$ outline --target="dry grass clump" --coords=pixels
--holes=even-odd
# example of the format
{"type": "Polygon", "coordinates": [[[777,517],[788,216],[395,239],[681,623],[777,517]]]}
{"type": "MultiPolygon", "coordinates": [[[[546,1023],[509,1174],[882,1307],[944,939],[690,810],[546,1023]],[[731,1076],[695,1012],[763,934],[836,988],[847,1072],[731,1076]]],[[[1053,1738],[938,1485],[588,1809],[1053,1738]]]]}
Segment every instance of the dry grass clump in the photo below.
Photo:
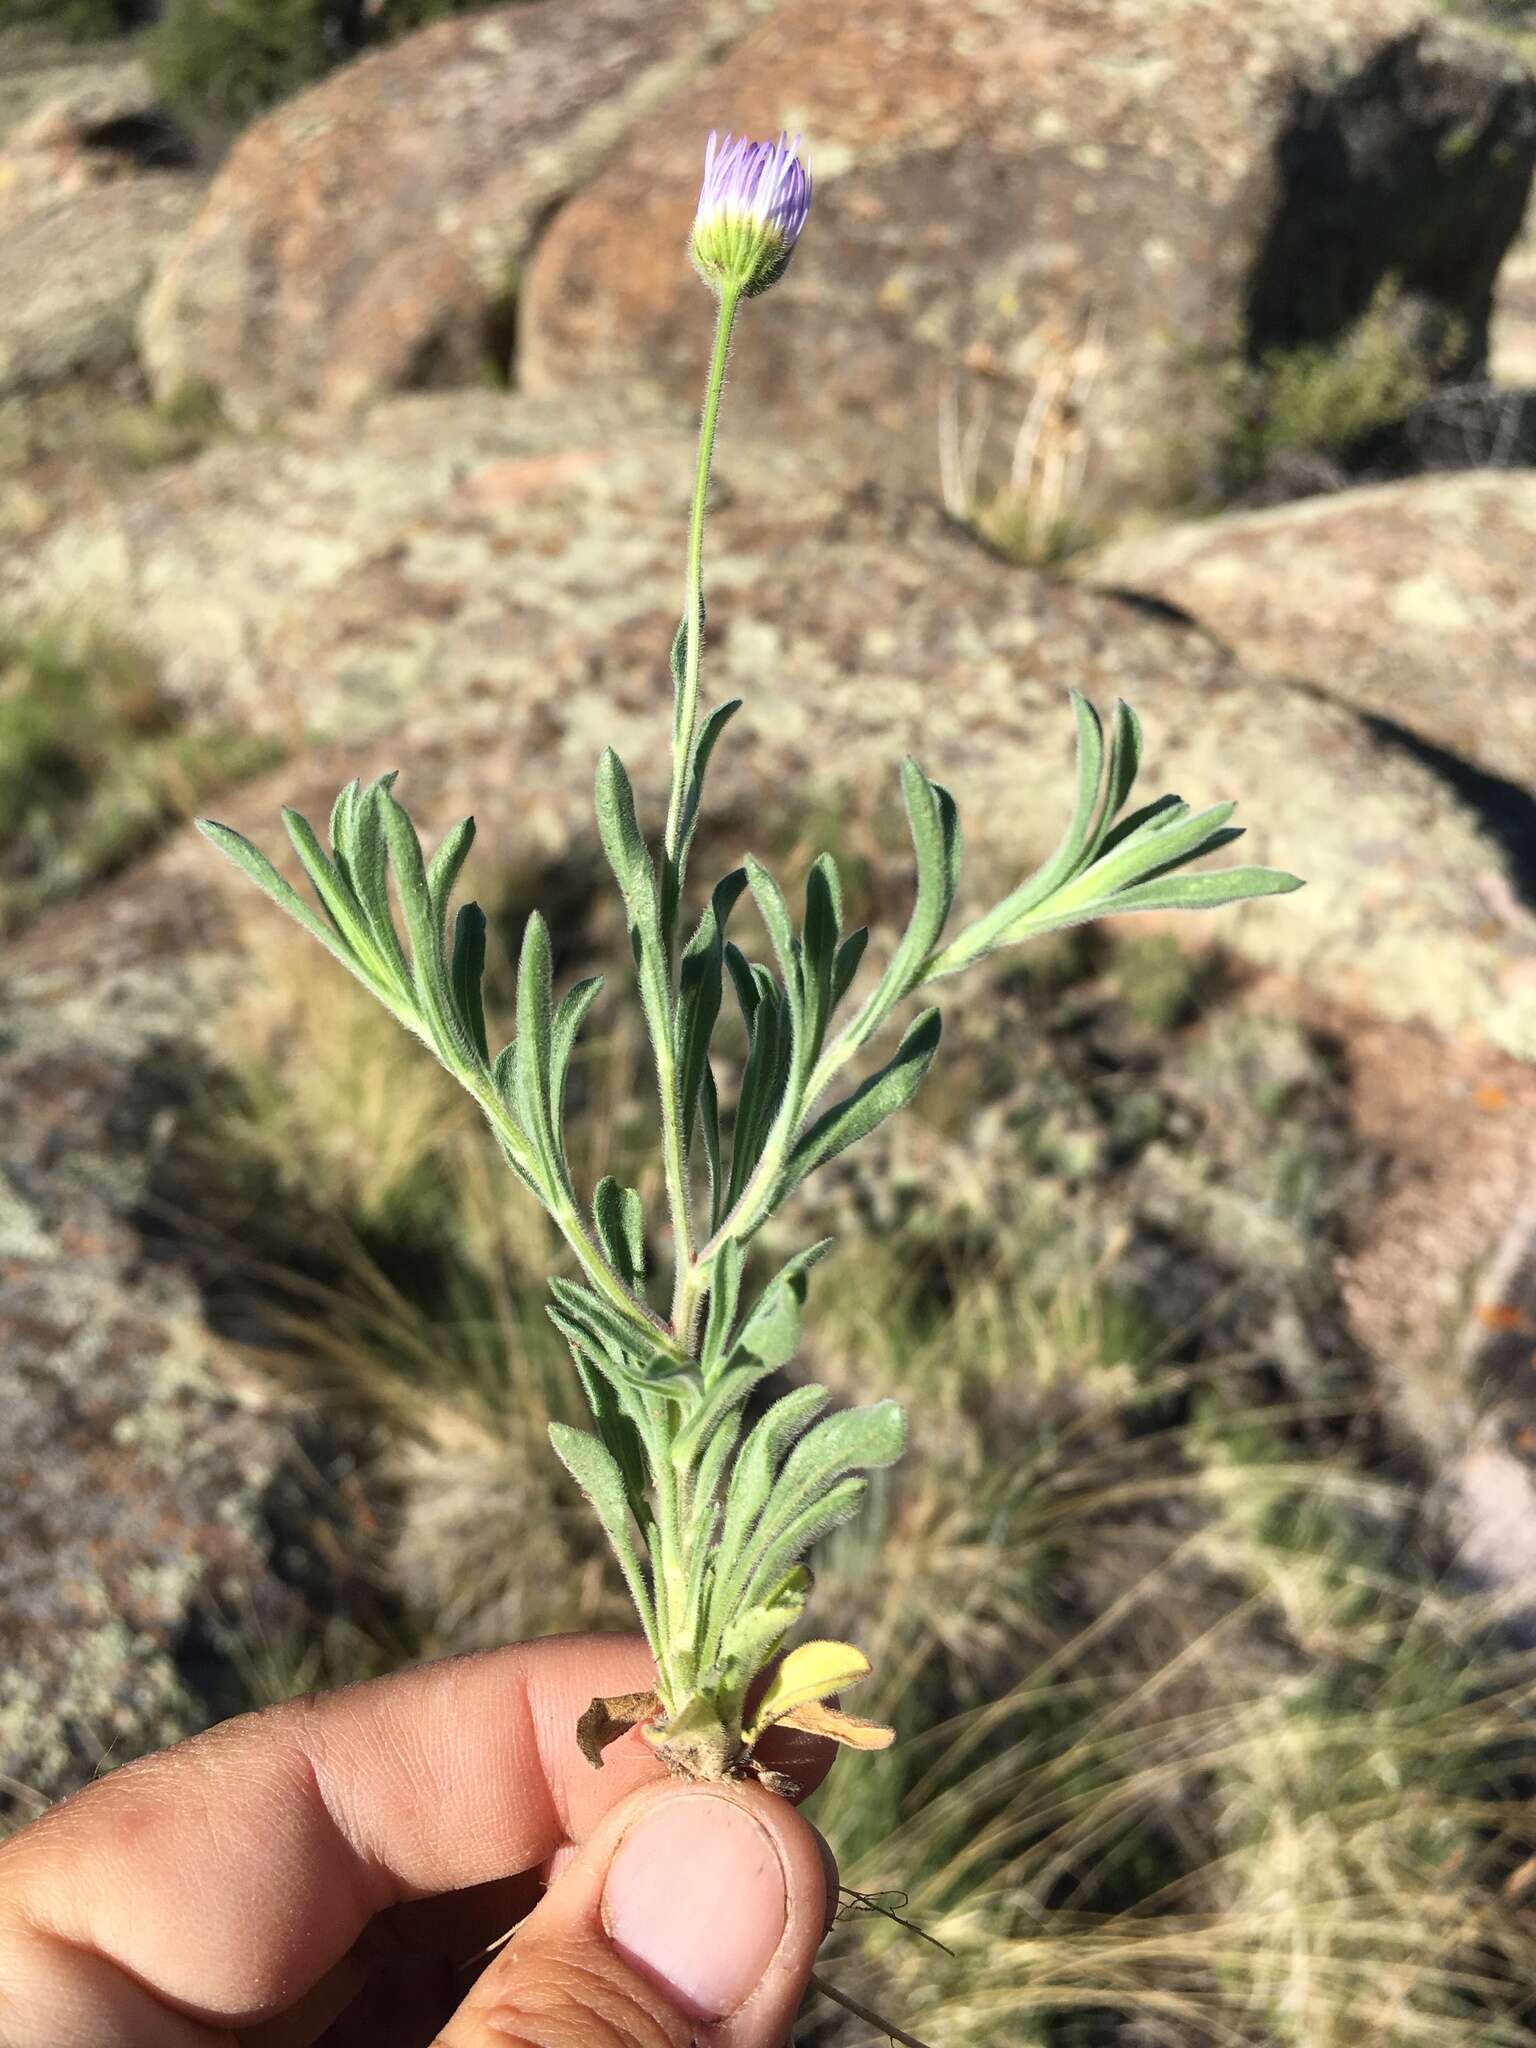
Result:
{"type": "Polygon", "coordinates": [[[987,455],[992,425],[991,393],[985,381],[966,403],[958,378],[950,381],[941,399],[938,429],[940,485],[946,512],[1012,561],[1042,569],[1056,568],[1100,538],[1088,513],[1088,480],[1095,450],[1089,424],[1092,396],[1105,362],[1105,331],[1097,320],[1082,334],[1056,336],[1044,355],[1010,439],[1007,463],[1001,475],[993,477],[987,455]]]}
{"type": "Polygon", "coordinates": [[[0,932],[14,929],[30,917],[114,872],[218,790],[273,763],[278,753],[271,741],[221,729],[193,729],[179,704],[164,691],[152,663],[137,649],[101,631],[77,628],[21,632],[0,627],[0,932]]]}
{"type": "MultiPolygon", "coordinates": [[[[835,1976],[922,2036],[963,2044],[1237,2043],[1304,2048],[1462,2048],[1529,2041],[1536,1970],[1536,1924],[1509,1887],[1536,1834],[1527,1787],[1536,1662],[1498,1646],[1487,1607],[1413,1574],[1360,1563],[1336,1497],[1359,1491],[1346,1468],[1274,1462],[1243,1465],[1232,1488],[1189,1477],[1211,1521],[1180,1540],[998,1699],[921,1733],[881,1764],[875,1802],[848,1775],[833,1779],[819,1816],[844,1854],[844,1883],[864,1894],[902,1897],[901,1911],[954,1952],[947,1957],[873,1917],[841,1932],[835,1976]],[[1275,1498],[1334,1534],[1331,1555],[1258,1532],[1275,1498]],[[1304,1629],[1288,1610],[1300,1586],[1304,1629]]],[[[1126,1512],[1120,1489],[1085,1489],[1054,1533],[1068,1547],[1095,1549],[1126,1512]]],[[[1368,1486],[1372,1515],[1411,1524],[1410,1498],[1368,1486]]]]}
{"type": "MultiPolygon", "coordinates": [[[[137,369],[122,372],[81,374],[50,386],[0,398],[0,477],[53,462],[81,463],[108,475],[132,476],[188,460],[230,433],[215,394],[196,381],[161,399],[150,396],[137,369]]],[[[6,530],[28,535],[46,516],[46,506],[24,485],[5,509],[6,530]]]]}

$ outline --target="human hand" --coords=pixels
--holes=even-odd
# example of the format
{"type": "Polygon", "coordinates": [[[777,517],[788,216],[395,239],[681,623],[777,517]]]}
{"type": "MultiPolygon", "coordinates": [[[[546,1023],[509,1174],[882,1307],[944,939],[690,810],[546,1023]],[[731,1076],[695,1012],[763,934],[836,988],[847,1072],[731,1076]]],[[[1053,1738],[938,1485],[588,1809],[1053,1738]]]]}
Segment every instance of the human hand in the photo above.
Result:
{"type": "MultiPolygon", "coordinates": [[[[649,1688],[655,1671],[639,1638],[565,1637],[459,1659],[244,1717],[109,1775],[0,1846],[0,2048],[484,2048],[780,2048],[788,2036],[837,1892],[829,1852],[792,1806],[751,1784],[675,1784],[635,1734],[610,1747],[600,1773],[582,1759],[572,1730],[590,1698],[649,1688]],[[515,1928],[476,1979],[487,1946],[515,1928]]],[[[825,1772],[831,1746],[786,1734],[772,1762],[808,1792],[825,1772]]]]}

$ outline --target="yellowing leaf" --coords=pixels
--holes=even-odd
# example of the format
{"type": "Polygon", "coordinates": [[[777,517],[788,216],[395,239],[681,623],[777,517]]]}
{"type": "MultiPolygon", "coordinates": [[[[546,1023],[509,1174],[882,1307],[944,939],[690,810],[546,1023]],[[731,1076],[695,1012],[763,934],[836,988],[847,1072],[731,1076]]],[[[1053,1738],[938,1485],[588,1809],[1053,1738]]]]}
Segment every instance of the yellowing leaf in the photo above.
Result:
{"type": "Polygon", "coordinates": [[[793,1710],[782,1718],[779,1725],[826,1738],[858,1750],[871,1751],[884,1750],[893,1744],[895,1731],[890,1727],[844,1713],[819,1702],[811,1702],[793,1710]]]}
{"type": "Polygon", "coordinates": [[[804,1704],[816,1702],[857,1683],[869,1675],[871,1666],[862,1652],[850,1645],[816,1640],[799,1646],[788,1654],[773,1674],[746,1735],[749,1744],[755,1741],[763,1730],[804,1704]]]}

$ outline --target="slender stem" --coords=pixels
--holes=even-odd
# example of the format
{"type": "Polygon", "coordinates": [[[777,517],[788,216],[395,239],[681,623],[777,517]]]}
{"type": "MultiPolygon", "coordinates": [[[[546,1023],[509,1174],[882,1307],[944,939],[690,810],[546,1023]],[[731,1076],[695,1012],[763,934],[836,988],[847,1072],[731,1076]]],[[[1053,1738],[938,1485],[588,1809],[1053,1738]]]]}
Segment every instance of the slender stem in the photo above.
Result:
{"type": "Polygon", "coordinates": [[[643,1399],[644,1424],[643,1437],[652,1480],[651,1522],[645,1532],[651,1568],[652,1595],[655,1618],[658,1690],[669,1715],[677,1711],[678,1704],[671,1658],[675,1625],[672,1596],[675,1576],[668,1566],[674,1539],[666,1481],[670,1474],[668,1404],[659,1396],[650,1396],[643,1399]]]}
{"type": "Polygon", "coordinates": [[[679,1355],[669,1327],[652,1308],[629,1289],[609,1265],[591,1235],[577,1206],[562,1189],[545,1187],[541,1183],[536,1162],[529,1156],[521,1133],[509,1119],[492,1086],[460,1070],[458,1077],[472,1094],[497,1133],[524,1159],[524,1169],[535,1180],[544,1206],[578,1260],[591,1285],[635,1326],[638,1339],[671,1356],[679,1355]]]}
{"type": "Polygon", "coordinates": [[[665,835],[666,857],[673,861],[678,849],[697,717],[702,639],[702,557],[708,490],[718,416],[733,323],[740,300],[740,291],[726,289],[721,293],[702,415],[689,537],[685,592],[685,668],[675,705],[673,777],[665,835]]]}
{"type": "Polygon", "coordinates": [[[696,1256],[700,1266],[712,1261],[728,1238],[747,1240],[772,1211],[777,1182],[795,1142],[832,1079],[853,1056],[862,1040],[854,1037],[858,1019],[822,1055],[793,1105],[793,1114],[774,1134],[734,1206],[696,1256]]]}
{"type": "Polygon", "coordinates": [[[661,1129],[664,1176],[673,1235],[675,1283],[672,1328],[683,1351],[690,1349],[688,1333],[679,1318],[695,1258],[692,1210],[692,1196],[684,1138],[677,1062],[673,1049],[658,1042],[654,1048],[661,1105],[661,1129]]]}
{"type": "Polygon", "coordinates": [[[926,2044],[832,1985],[818,1973],[813,1973],[809,1981],[813,1990],[884,2035],[892,2044],[900,2044],[900,2048],[928,2048],[926,2044]]]}
{"type": "MultiPolygon", "coordinates": [[[[702,644],[703,545],[711,467],[730,341],[740,293],[728,289],[721,294],[702,411],[685,578],[685,638],[683,672],[675,698],[672,783],[665,831],[664,856],[670,870],[677,865],[697,721],[702,644]]],[[[672,1322],[677,1340],[685,1351],[692,1348],[692,1326],[699,1293],[688,1166],[674,1058],[658,1048],[664,1170],[673,1229],[675,1285],[672,1322]]],[[[676,976],[671,959],[667,971],[676,976]]]]}

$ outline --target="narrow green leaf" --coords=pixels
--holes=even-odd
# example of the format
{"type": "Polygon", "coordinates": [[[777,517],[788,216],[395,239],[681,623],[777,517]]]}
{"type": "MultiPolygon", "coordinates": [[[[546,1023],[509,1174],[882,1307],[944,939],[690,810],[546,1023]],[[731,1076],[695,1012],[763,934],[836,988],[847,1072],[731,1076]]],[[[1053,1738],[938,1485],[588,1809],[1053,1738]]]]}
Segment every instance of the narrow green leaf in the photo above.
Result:
{"type": "Polygon", "coordinates": [[[446,836],[432,858],[427,875],[429,893],[440,921],[445,922],[449,903],[460,872],[475,837],[475,820],[470,816],[456,824],[446,836]]]}
{"type": "Polygon", "coordinates": [[[1098,851],[1100,858],[1132,842],[1147,838],[1190,815],[1193,807],[1171,793],[1125,816],[1102,840],[1098,851]]]}
{"type": "MultiPolygon", "coordinates": [[[[670,667],[676,695],[680,699],[685,684],[689,621],[685,612],[675,632],[670,652],[670,667]]],[[[701,634],[703,623],[703,604],[701,599],[699,607],[699,623],[701,634]]]]}
{"type": "Polygon", "coordinates": [[[668,952],[663,939],[655,871],[638,824],[631,781],[611,747],[600,758],[596,780],[596,810],[600,836],[627,908],[643,1009],[653,1043],[665,1057],[674,1048],[668,952]]]}
{"type": "Polygon", "coordinates": [[[760,1601],[768,1590],[824,1536],[856,1515],[867,1489],[866,1480],[852,1476],[837,1483],[815,1501],[810,1502],[788,1522],[753,1548],[747,1561],[746,1576],[735,1601],[737,1611],[743,1611],[760,1601]]]}
{"type": "Polygon", "coordinates": [[[1140,720],[1132,707],[1122,700],[1116,703],[1112,723],[1108,765],[1105,780],[1105,799],[1101,822],[1101,833],[1115,821],[1127,800],[1139,773],[1143,751],[1143,734],[1140,720]]]}
{"type": "Polygon", "coordinates": [[[629,1315],[586,1284],[554,1275],[548,1283],[562,1316],[584,1330],[619,1366],[615,1353],[622,1354],[623,1367],[629,1378],[681,1402],[687,1401],[701,1389],[697,1370],[691,1361],[671,1358],[659,1349],[661,1334],[639,1314],[629,1315]]]}
{"type": "Polygon", "coordinates": [[[807,877],[802,956],[806,1041],[804,1060],[806,1072],[813,1068],[822,1050],[833,1008],[841,922],[840,884],[836,865],[830,855],[822,854],[812,866],[807,877]]]}
{"type": "Polygon", "coordinates": [[[329,836],[334,856],[339,864],[350,871],[354,850],[353,825],[356,804],[361,788],[360,781],[356,777],[339,791],[332,808],[329,825],[329,836]]]}
{"type": "Polygon", "coordinates": [[[616,1383],[642,1397],[660,1396],[681,1409],[689,1409],[699,1392],[696,1376],[660,1352],[650,1352],[644,1365],[636,1362],[635,1351],[639,1336],[590,1290],[575,1289],[587,1299],[546,1306],[546,1315],[569,1344],[582,1346],[603,1358],[603,1371],[616,1383]]]}
{"type": "Polygon", "coordinates": [[[825,1407],[829,1398],[827,1388],[809,1383],[781,1397],[761,1417],[749,1435],[732,1478],[730,1508],[733,1517],[751,1524],[766,1506],[777,1471],[795,1443],[825,1407]],[[738,1494],[741,1512],[737,1516],[738,1494]]]}
{"type": "MultiPolygon", "coordinates": [[[[760,1097],[754,1099],[750,1142],[740,1152],[748,1173],[771,1142],[783,1143],[798,1120],[804,1082],[808,1075],[808,1024],[801,961],[786,903],[772,876],[749,855],[745,864],[754,899],[767,929],[779,969],[778,1036],[771,1067],[766,1062],[762,1071],[769,1080],[760,1097]]],[[[737,1170],[737,1151],[733,1148],[733,1177],[737,1170]]],[[[736,1192],[745,1186],[745,1174],[736,1192]]]]}
{"type": "Polygon", "coordinates": [[[760,1380],[768,1376],[772,1369],[755,1361],[733,1365],[712,1380],[701,1402],[686,1413],[672,1440],[670,1457],[678,1471],[686,1471],[693,1462],[700,1446],[726,1417],[741,1407],[760,1380]]]}
{"type": "Polygon", "coordinates": [[[723,1168],[717,1088],[711,1068],[706,1064],[699,1095],[700,1107],[699,1123],[705,1149],[711,1236],[718,1230],[723,1219],[726,1185],[723,1168]]]}
{"type": "Polygon", "coordinates": [[[824,1419],[800,1440],[785,1462],[764,1513],[769,1524],[785,1520],[803,1504],[845,1473],[883,1468],[899,1460],[905,1444],[905,1417],[897,1402],[885,1400],[873,1405],[847,1410],[824,1419]]]}
{"type": "Polygon", "coordinates": [[[596,774],[596,814],[604,850],[627,901],[654,894],[654,875],[650,857],[638,825],[632,786],[624,766],[611,747],[601,755],[596,774]]]}
{"type": "MultiPolygon", "coordinates": [[[[739,698],[716,708],[707,715],[695,733],[674,858],[663,862],[660,916],[663,942],[669,956],[675,939],[680,902],[685,883],[690,853],[702,806],[704,784],[710,758],[728,722],[741,707],[739,698]]],[[[680,694],[683,685],[676,670],[673,678],[680,694]]]]}
{"type": "Polygon", "coordinates": [[[398,776],[392,771],[380,777],[354,797],[347,809],[346,822],[350,844],[345,863],[380,958],[389,963],[402,990],[411,987],[410,971],[396,925],[389,890],[389,863],[380,808],[398,776]]]}
{"type": "Polygon", "coordinates": [[[592,1216],[599,1243],[609,1265],[632,1290],[635,1285],[635,1275],[631,1260],[624,1208],[624,1190],[614,1176],[606,1175],[597,1183],[592,1196],[592,1216]]]}
{"type": "Polygon", "coordinates": [[[742,699],[733,699],[715,708],[702,721],[694,742],[690,774],[690,787],[686,798],[682,826],[685,840],[691,840],[701,808],[705,778],[712,755],[729,722],[742,707],[742,699]]]}
{"type": "Polygon", "coordinates": [[[1182,864],[1199,856],[1225,827],[1236,808],[1231,801],[1210,806],[1144,837],[1139,835],[1107,856],[1091,864],[1043,906],[1049,911],[1065,910],[1082,901],[1106,899],[1150,870],[1182,864]]]}
{"type": "Polygon", "coordinates": [[[649,1589],[630,1530],[629,1497],[620,1467],[605,1446],[593,1435],[553,1421],[549,1426],[550,1441],[557,1455],[594,1509],[620,1565],[628,1589],[648,1634],[654,1634],[655,1624],[649,1589]]]}
{"type": "Polygon", "coordinates": [[[358,973],[358,963],[343,937],[305,902],[259,849],[240,833],[212,819],[198,819],[197,826],[204,837],[254,882],[266,895],[353,972],[358,973]]]}
{"type": "Polygon", "coordinates": [[[856,1025],[861,1040],[870,1036],[898,1002],[922,981],[935,954],[952,908],[960,861],[959,819],[949,793],[930,781],[910,757],[902,765],[901,778],[917,870],[917,893],[905,933],[856,1025]]]}
{"type": "Polygon", "coordinates": [[[887,1117],[911,1102],[937,1049],[942,1031],[939,1011],[929,1009],[912,1023],[890,1062],[822,1116],[797,1143],[787,1164],[781,1195],[789,1194],[806,1176],[873,1131],[887,1117]]]}
{"type": "MultiPolygon", "coordinates": [[[[714,1570],[715,1543],[721,1516],[719,1503],[710,1498],[699,1503],[695,1524],[694,1547],[690,1562],[682,1610],[688,1620],[687,1637],[696,1658],[707,1607],[707,1592],[714,1570]]],[[[729,1419],[716,1436],[724,1435],[731,1425],[729,1419]]]]}
{"type": "Polygon", "coordinates": [[[698,1461],[695,1473],[695,1499],[700,1504],[714,1501],[725,1478],[725,1470],[740,1440],[742,1424],[742,1411],[738,1409],[725,1418],[713,1432],[698,1461]]]}
{"type": "MultiPolygon", "coordinates": [[[[751,1430],[737,1460],[727,1489],[725,1518],[718,1544],[716,1587],[724,1594],[768,1501],[779,1466],[792,1445],[826,1405],[829,1395],[824,1387],[809,1384],[783,1396],[769,1407],[751,1430]]],[[[711,1613],[710,1633],[715,1639],[730,1617],[722,1611],[711,1613]]]]}
{"type": "Polygon", "coordinates": [[[867,927],[859,927],[849,934],[839,947],[834,970],[832,989],[832,1008],[834,1012],[841,1004],[852,985],[867,947],[869,934],[867,927]]]}
{"type": "Polygon", "coordinates": [[[689,858],[702,807],[705,779],[712,754],[727,725],[741,706],[739,698],[716,708],[705,717],[694,737],[687,787],[681,815],[675,859],[665,866],[661,923],[669,951],[676,931],[679,904],[686,879],[689,858]]]}
{"type": "Polygon", "coordinates": [[[289,839],[327,914],[341,934],[366,961],[376,955],[360,905],[350,883],[320,844],[307,818],[292,808],[284,807],[282,817],[289,839]]]}
{"type": "Polygon", "coordinates": [[[730,1353],[732,1366],[751,1360],[770,1371],[780,1369],[794,1357],[799,1345],[801,1330],[801,1307],[804,1296],[803,1282],[775,1280],[764,1291],[745,1319],[730,1353]]]}
{"type": "Polygon", "coordinates": [[[748,1055],[744,1066],[732,1138],[730,1175],[726,1199],[727,1210],[736,1202],[761,1157],[782,1092],[793,1036],[785,1006],[767,970],[758,968],[752,971],[756,997],[750,1030],[748,1055]]]}
{"type": "Polygon", "coordinates": [[[575,984],[561,1000],[555,1011],[551,1029],[550,1062],[550,1118],[557,1142],[563,1152],[564,1110],[567,1078],[574,1047],[582,1025],[603,986],[602,977],[591,977],[575,984]]]}
{"type": "Polygon", "coordinates": [[[769,937],[778,966],[782,987],[793,1009],[799,1002],[799,975],[793,929],[786,902],[774,878],[752,855],[748,854],[744,864],[749,886],[769,937]]]}
{"type": "Polygon", "coordinates": [[[600,1243],[609,1264],[631,1291],[638,1293],[644,1286],[646,1267],[645,1227],[643,1205],[637,1190],[624,1187],[612,1176],[605,1176],[598,1184],[593,1196],[593,1219],[600,1243]]]}
{"type": "Polygon", "coordinates": [[[730,975],[743,1022],[750,1036],[755,1019],[760,993],[760,984],[746,955],[733,942],[727,941],[724,946],[724,961],[730,975]]]}
{"type": "Polygon", "coordinates": [[[685,1149],[691,1144],[705,1068],[721,1005],[724,934],[730,913],[747,884],[745,869],[736,869],[715,886],[710,902],[680,959],[676,1025],[680,1101],[685,1149]]]}
{"type": "Polygon", "coordinates": [[[633,1288],[637,1293],[643,1288],[647,1269],[645,1219],[643,1203],[639,1191],[627,1186],[623,1191],[621,1220],[623,1237],[627,1248],[633,1288]]]}
{"type": "Polygon", "coordinates": [[[444,954],[443,931],[429,889],[419,839],[409,813],[386,791],[380,791],[377,800],[389,857],[411,945],[413,980],[421,1010],[429,1025],[441,1056],[450,1065],[473,1065],[475,1050],[454,1012],[444,954]]]}
{"type": "Polygon", "coordinates": [[[482,1063],[489,1064],[489,1051],[483,1003],[483,978],[485,965],[487,921],[478,904],[466,903],[459,908],[455,921],[450,970],[455,1010],[482,1063]]]}
{"type": "Polygon", "coordinates": [[[745,1258],[743,1247],[735,1239],[727,1239],[716,1256],[712,1270],[708,1312],[701,1354],[701,1367],[706,1383],[724,1362],[737,1315],[745,1258]]]}
{"type": "Polygon", "coordinates": [[[1120,891],[1106,907],[1113,915],[1126,911],[1173,909],[1208,909],[1257,898],[1290,893],[1304,886],[1303,880],[1286,872],[1255,866],[1215,870],[1201,874],[1169,876],[1120,891]]]}
{"type": "Polygon", "coordinates": [[[805,1601],[803,1597],[756,1605],[738,1613],[725,1630],[720,1649],[720,1660],[730,1683],[747,1684],[772,1661],[789,1630],[797,1623],[804,1610],[805,1601]]]}
{"type": "Polygon", "coordinates": [[[596,1510],[609,1532],[627,1530],[628,1498],[619,1465],[595,1436],[557,1421],[549,1424],[549,1438],[562,1463],[596,1510]]]}
{"type": "Polygon", "coordinates": [[[1094,706],[1075,689],[1070,694],[1077,731],[1077,788],[1074,811],[1061,841],[1048,859],[1000,904],[961,932],[930,964],[928,978],[937,978],[974,963],[1003,942],[1003,935],[1032,909],[1052,896],[1074,873],[1098,843],[1108,821],[1099,810],[1104,773],[1105,747],[1102,723],[1094,706]]]}
{"type": "Polygon", "coordinates": [[[621,1471],[637,1523],[645,1527],[648,1511],[645,1500],[649,1476],[643,1441],[634,1411],[646,1398],[613,1371],[608,1357],[595,1346],[566,1333],[567,1341],[600,1436],[621,1471]]]}
{"type": "Polygon", "coordinates": [[[564,1159],[555,1137],[551,1106],[553,1011],[553,963],[548,928],[540,912],[533,911],[526,922],[518,969],[512,1095],[516,1119],[539,1153],[547,1173],[562,1184],[568,1180],[564,1159]]]}

